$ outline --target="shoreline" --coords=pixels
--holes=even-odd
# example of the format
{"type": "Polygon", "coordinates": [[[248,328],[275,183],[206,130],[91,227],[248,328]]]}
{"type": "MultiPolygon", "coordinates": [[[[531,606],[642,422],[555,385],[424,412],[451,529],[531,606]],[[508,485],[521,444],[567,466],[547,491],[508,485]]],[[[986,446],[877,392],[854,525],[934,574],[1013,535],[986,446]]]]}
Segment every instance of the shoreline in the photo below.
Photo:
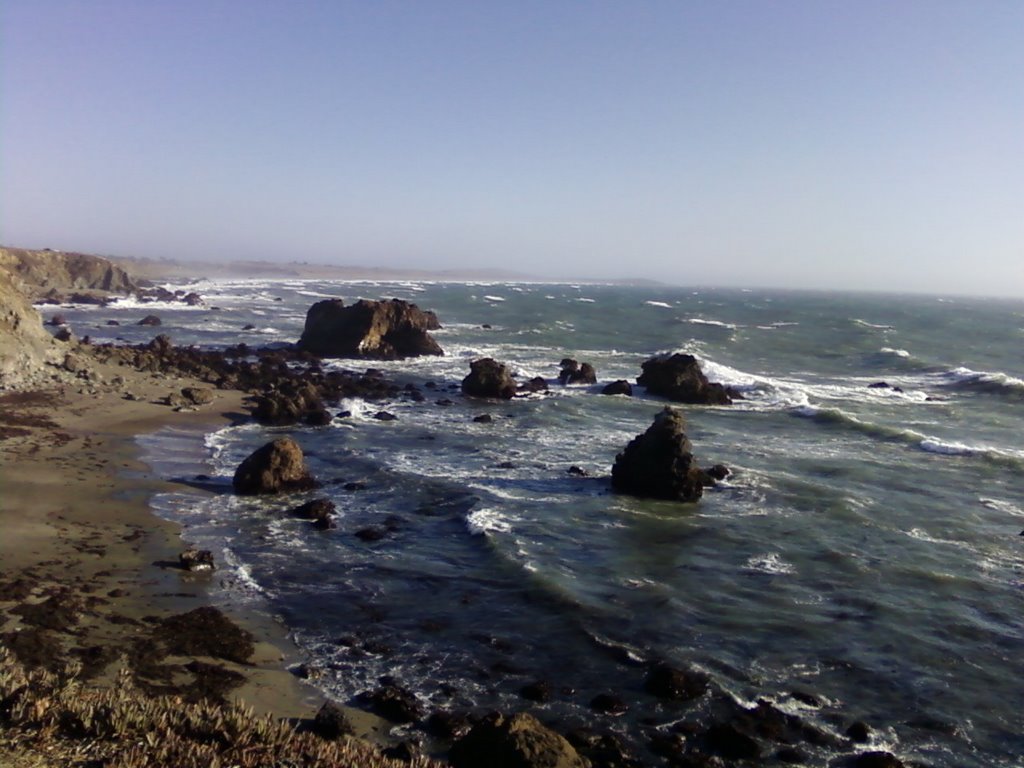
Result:
{"type": "MultiPolygon", "coordinates": [[[[180,413],[158,401],[185,386],[207,386],[185,377],[144,374],[125,367],[96,363],[85,381],[56,370],[48,387],[0,391],[0,535],[0,643],[32,663],[55,669],[75,658],[90,672],[84,686],[101,689],[115,684],[117,673],[136,644],[160,619],[213,605],[217,574],[191,573],[177,566],[178,554],[188,547],[180,524],[159,517],[150,502],[156,493],[183,490],[201,497],[207,492],[157,476],[145,462],[138,438],[171,426],[201,436],[248,416],[242,406],[244,391],[215,389],[213,402],[180,413]],[[25,606],[45,605],[35,616],[25,613],[25,606]]],[[[241,700],[258,714],[294,721],[311,719],[327,697],[286,669],[301,658],[286,629],[268,614],[228,606],[224,613],[254,636],[255,652],[246,665],[205,657],[174,659],[182,664],[203,660],[244,676],[244,682],[224,693],[225,701],[241,700]]],[[[386,745],[387,725],[373,714],[343,706],[359,738],[386,745]]]]}

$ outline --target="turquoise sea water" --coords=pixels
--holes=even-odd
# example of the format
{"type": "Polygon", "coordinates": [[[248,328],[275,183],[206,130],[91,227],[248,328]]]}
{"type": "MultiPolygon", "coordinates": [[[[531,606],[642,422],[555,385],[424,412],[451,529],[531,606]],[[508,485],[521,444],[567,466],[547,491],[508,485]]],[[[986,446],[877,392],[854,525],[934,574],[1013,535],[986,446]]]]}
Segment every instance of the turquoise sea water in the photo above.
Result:
{"type": "MultiPolygon", "coordinates": [[[[272,436],[286,431],[299,441],[339,512],[338,529],[320,534],[281,514],[291,502],[171,493],[155,500],[161,512],[184,522],[188,539],[213,550],[226,569],[222,600],[248,601],[280,616],[323,676],[324,689],[345,701],[391,674],[435,709],[529,708],[558,724],[597,720],[633,743],[642,759],[660,763],[643,745],[650,730],[702,714],[700,705],[669,707],[643,692],[642,663],[659,658],[703,670],[741,703],[763,698],[839,734],[854,719],[871,724],[875,747],[933,766],[1017,766],[1023,753],[1021,680],[1024,676],[1024,330],[1024,302],[927,297],[579,285],[277,282],[244,281],[199,284],[208,308],[158,307],[161,329],[129,325],[155,308],[129,304],[64,312],[80,335],[137,342],[162,332],[181,345],[265,344],[297,340],[307,307],[322,297],[406,298],[439,314],[446,357],[371,364],[401,384],[415,383],[427,396],[426,402],[336,403],[353,415],[321,428],[235,427],[204,437],[169,430],[144,440],[152,464],[167,477],[209,474],[226,489],[239,461],[272,436]],[[666,403],[638,389],[634,398],[600,396],[607,381],[636,378],[649,355],[678,350],[697,354],[709,379],[740,389],[747,398],[729,407],[682,406],[699,463],[725,463],[735,474],[692,506],[612,495],[608,480],[615,455],[666,403]],[[472,360],[483,355],[510,363],[519,376],[555,379],[563,356],[594,364],[601,386],[552,386],[551,393],[501,403],[464,399],[456,388],[472,360]],[[630,707],[622,717],[594,715],[587,703],[602,691],[618,694],[630,707]],[[526,703],[517,691],[536,679],[549,681],[556,695],[545,705],[526,703]],[[381,540],[366,542],[353,533],[372,525],[389,529],[381,540]],[[372,418],[382,408],[399,417],[388,423],[372,418]],[[810,705],[792,692],[812,692],[819,703],[810,705]]],[[[831,752],[812,753],[811,764],[828,764],[831,752]]]]}

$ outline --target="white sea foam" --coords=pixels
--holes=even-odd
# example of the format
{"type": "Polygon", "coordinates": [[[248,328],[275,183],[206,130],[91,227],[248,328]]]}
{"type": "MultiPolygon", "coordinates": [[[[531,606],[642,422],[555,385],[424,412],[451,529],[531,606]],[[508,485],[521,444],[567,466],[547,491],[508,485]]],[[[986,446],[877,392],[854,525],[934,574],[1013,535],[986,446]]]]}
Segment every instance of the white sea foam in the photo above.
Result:
{"type": "Polygon", "coordinates": [[[965,456],[984,456],[990,459],[1002,462],[1015,463],[1024,461],[1024,450],[1009,449],[986,445],[972,445],[950,441],[946,441],[933,437],[927,437],[919,442],[919,447],[927,452],[944,455],[965,456]]]}
{"type": "Polygon", "coordinates": [[[786,575],[795,573],[796,569],[794,565],[784,560],[779,553],[772,552],[754,556],[748,559],[744,567],[748,570],[756,571],[765,573],[786,575]]]}
{"type": "Polygon", "coordinates": [[[1000,371],[993,372],[977,371],[964,367],[958,367],[944,374],[956,383],[991,385],[1012,390],[1024,390],[1024,379],[1019,378],[1000,371]]]}
{"type": "MultiPolygon", "coordinates": [[[[113,300],[103,309],[126,310],[169,311],[177,311],[200,312],[209,310],[207,306],[193,306],[183,302],[165,301],[141,301],[134,297],[122,297],[113,300]]],[[[95,305],[80,305],[84,308],[95,308],[95,305]]]]}
{"type": "Polygon", "coordinates": [[[879,324],[874,324],[858,318],[854,318],[852,322],[857,325],[868,328],[883,330],[891,330],[895,327],[889,325],[879,324]]]}
{"type": "Polygon", "coordinates": [[[496,302],[504,302],[506,299],[503,297],[492,295],[486,295],[482,297],[487,301],[496,302]]]}
{"type": "Polygon", "coordinates": [[[1016,517],[1024,517],[1024,509],[1008,501],[999,499],[981,497],[979,501],[982,505],[990,509],[997,511],[1016,517]]]}
{"type": "Polygon", "coordinates": [[[644,302],[645,305],[656,307],[667,308],[671,309],[673,307],[670,304],[662,301],[657,301],[649,300],[644,302]]]}
{"type": "Polygon", "coordinates": [[[707,326],[724,328],[730,330],[735,330],[737,326],[733,324],[711,319],[709,319],[698,317],[690,317],[688,318],[683,318],[682,321],[690,324],[707,326]]]}
{"type": "Polygon", "coordinates": [[[921,449],[931,453],[946,455],[958,455],[969,456],[974,455],[979,452],[979,448],[956,442],[946,442],[939,439],[930,437],[920,441],[919,445],[921,449]]]}
{"type": "Polygon", "coordinates": [[[378,405],[359,398],[344,398],[339,401],[339,411],[349,411],[351,414],[350,418],[354,420],[359,420],[368,419],[382,409],[378,405]]]}
{"type": "Polygon", "coordinates": [[[512,529],[511,523],[496,509],[484,507],[473,511],[466,518],[466,524],[471,534],[478,535],[485,535],[492,532],[509,533],[512,529]]]}
{"type": "Polygon", "coordinates": [[[901,349],[896,349],[888,347],[883,347],[880,351],[881,353],[894,355],[901,358],[909,358],[910,354],[907,350],[901,349]]]}
{"type": "Polygon", "coordinates": [[[265,594],[265,590],[255,579],[249,566],[241,561],[229,547],[224,547],[221,554],[222,561],[228,566],[231,575],[226,583],[222,578],[221,584],[226,587],[237,596],[241,596],[255,599],[265,594]]]}
{"type": "Polygon", "coordinates": [[[576,299],[577,302],[588,303],[596,303],[596,300],[592,298],[580,297],[576,299]]]}

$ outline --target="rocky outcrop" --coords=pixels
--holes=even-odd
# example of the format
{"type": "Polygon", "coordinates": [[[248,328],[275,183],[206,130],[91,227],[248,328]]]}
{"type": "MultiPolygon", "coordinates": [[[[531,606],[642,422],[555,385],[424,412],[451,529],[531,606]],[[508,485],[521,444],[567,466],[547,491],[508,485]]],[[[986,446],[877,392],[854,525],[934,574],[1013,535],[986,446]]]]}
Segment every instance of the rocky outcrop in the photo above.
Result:
{"type": "Polygon", "coordinates": [[[275,440],[258,449],[243,461],[237,469],[233,478],[233,489],[241,495],[271,494],[295,490],[305,490],[315,486],[315,482],[308,469],[300,446],[292,438],[284,437],[275,440]]]}
{"type": "Polygon", "coordinates": [[[733,399],[742,399],[742,395],[737,391],[717,383],[709,382],[695,357],[690,354],[678,354],[655,356],[642,364],[643,373],[637,380],[638,384],[647,388],[648,392],[666,397],[674,401],[693,404],[720,405],[732,404],[733,399]]]}
{"type": "Polygon", "coordinates": [[[34,301],[57,297],[77,292],[83,297],[89,297],[88,291],[127,295],[140,289],[139,284],[123,269],[106,258],[78,253],[69,253],[47,250],[32,250],[16,248],[0,248],[0,270],[5,268],[22,283],[29,298],[34,301]]]}
{"type": "Polygon", "coordinates": [[[705,484],[703,474],[694,461],[690,442],[685,433],[683,415],[677,410],[667,406],[655,419],[646,432],[634,438],[616,458],[612,471],[612,485],[615,491],[641,497],[683,501],[695,501],[701,498],[705,484]]]}
{"type": "Polygon", "coordinates": [[[271,425],[289,425],[302,422],[312,425],[324,425],[332,420],[324,405],[319,392],[312,384],[296,385],[289,381],[285,381],[277,388],[257,397],[252,414],[255,419],[262,424],[271,425]]]}
{"type": "Polygon", "coordinates": [[[493,714],[474,726],[468,734],[454,744],[449,754],[450,764],[456,768],[476,768],[480,766],[494,766],[498,768],[589,768],[590,763],[578,753],[565,738],[543,725],[531,714],[519,713],[509,717],[493,714]]]}
{"type": "Polygon", "coordinates": [[[299,348],[324,357],[395,359],[428,355],[443,355],[443,350],[427,332],[440,327],[435,314],[421,310],[415,305],[401,300],[380,301],[362,300],[346,307],[340,298],[316,302],[308,311],[303,332],[298,342],[299,348]]]}
{"type": "Polygon", "coordinates": [[[518,388],[509,368],[504,364],[489,358],[483,358],[470,362],[471,372],[462,380],[461,387],[463,392],[468,395],[476,397],[504,399],[510,399],[515,395],[518,388]]]}

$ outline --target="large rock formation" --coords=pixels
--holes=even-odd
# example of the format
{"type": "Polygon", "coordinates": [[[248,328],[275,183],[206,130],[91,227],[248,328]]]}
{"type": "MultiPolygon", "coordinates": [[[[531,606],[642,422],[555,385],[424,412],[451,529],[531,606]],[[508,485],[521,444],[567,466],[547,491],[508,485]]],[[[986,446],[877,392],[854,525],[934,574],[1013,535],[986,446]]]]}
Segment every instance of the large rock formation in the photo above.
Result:
{"type": "Polygon", "coordinates": [[[684,501],[695,501],[701,498],[706,476],[695,464],[691,450],[691,444],[685,433],[683,416],[678,410],[667,407],[656,416],[646,432],[634,438],[616,458],[612,471],[612,486],[616,491],[642,497],[684,501]]]}
{"type": "Polygon", "coordinates": [[[509,369],[506,365],[491,358],[483,358],[470,362],[471,372],[463,380],[461,384],[462,391],[469,396],[502,399],[510,399],[515,395],[518,387],[509,369]]]}
{"type": "Polygon", "coordinates": [[[427,332],[440,327],[434,313],[421,310],[415,305],[398,299],[383,301],[360,300],[347,308],[340,299],[329,299],[315,303],[308,311],[303,332],[297,345],[302,349],[326,357],[393,359],[427,355],[443,355],[443,350],[427,332]]]}
{"type": "Polygon", "coordinates": [[[675,401],[694,404],[723,405],[731,404],[733,399],[742,399],[742,395],[734,389],[708,381],[695,357],[690,354],[678,354],[656,356],[645,361],[642,365],[643,372],[637,380],[638,384],[647,388],[648,392],[666,397],[675,401]]]}
{"type": "Polygon", "coordinates": [[[508,717],[496,714],[485,719],[473,727],[468,734],[452,746],[449,756],[450,764],[456,768],[476,768],[480,766],[491,766],[495,768],[589,768],[590,762],[579,755],[573,747],[565,738],[541,724],[534,716],[526,713],[519,713],[508,717]]]}
{"type": "Polygon", "coordinates": [[[78,253],[68,253],[46,250],[32,250],[16,248],[0,248],[0,268],[6,268],[24,287],[31,300],[36,301],[46,298],[62,296],[67,293],[93,291],[116,294],[130,294],[141,288],[126,271],[106,258],[78,253]]]}
{"type": "Polygon", "coordinates": [[[315,482],[307,468],[301,448],[295,441],[286,436],[275,440],[258,449],[243,461],[237,469],[233,478],[233,486],[236,493],[243,495],[270,494],[293,490],[305,490],[315,486],[315,482]]]}

